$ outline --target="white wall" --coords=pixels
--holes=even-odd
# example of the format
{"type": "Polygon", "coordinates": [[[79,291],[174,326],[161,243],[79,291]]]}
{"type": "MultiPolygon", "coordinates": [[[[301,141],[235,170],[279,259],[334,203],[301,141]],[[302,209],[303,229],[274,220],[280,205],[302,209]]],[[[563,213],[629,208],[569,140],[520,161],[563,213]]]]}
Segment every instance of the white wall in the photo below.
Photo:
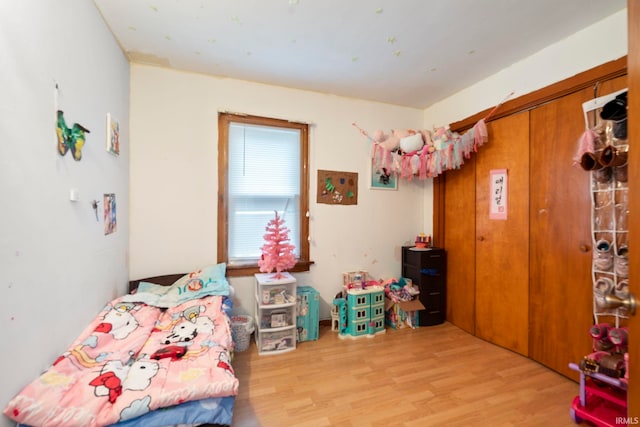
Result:
{"type": "MultiPolygon", "coordinates": [[[[34,378],[66,349],[85,326],[112,297],[123,293],[128,279],[128,120],[129,66],[92,2],[72,0],[42,1],[36,0],[0,1],[0,87],[0,193],[3,197],[0,227],[0,334],[2,341],[0,356],[0,408],[4,408],[9,399],[34,378]],[[81,161],[59,155],[56,148],[54,86],[59,84],[59,104],[69,125],[78,122],[90,130],[81,161]],[[118,228],[116,234],[104,235],[102,218],[97,222],[89,201],[106,192],[116,193],[118,228]],[[119,158],[106,153],[106,112],[119,117],[124,144],[119,158]],[[69,200],[70,188],[78,188],[80,200],[74,203],[69,200]]],[[[4,417],[0,417],[0,426],[15,425],[4,417]]]]}
{"type": "MultiPolygon", "coordinates": [[[[312,123],[310,134],[310,213],[311,257],[315,264],[309,273],[295,274],[299,283],[314,286],[322,295],[321,318],[329,318],[329,304],[341,287],[342,271],[366,269],[377,278],[399,277],[401,246],[413,240],[423,230],[424,206],[424,181],[401,182],[398,191],[369,190],[367,183],[370,143],[351,123],[355,122],[365,130],[421,127],[423,111],[419,110],[226,79],[132,64],[131,79],[131,279],[187,271],[217,262],[217,115],[220,110],[308,122],[312,123]],[[337,206],[316,203],[317,169],[358,172],[358,206],[337,206]]],[[[253,278],[229,279],[237,292],[235,310],[253,314],[253,278]]]]}

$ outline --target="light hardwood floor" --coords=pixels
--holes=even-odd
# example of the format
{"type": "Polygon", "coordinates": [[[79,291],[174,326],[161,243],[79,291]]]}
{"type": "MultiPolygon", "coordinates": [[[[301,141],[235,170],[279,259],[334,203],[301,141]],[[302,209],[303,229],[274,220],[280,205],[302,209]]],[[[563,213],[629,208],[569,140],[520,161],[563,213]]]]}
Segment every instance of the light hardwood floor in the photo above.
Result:
{"type": "Polygon", "coordinates": [[[579,392],[578,384],[522,356],[474,337],[449,323],[437,326],[387,331],[372,338],[341,339],[327,326],[321,325],[319,340],[299,343],[296,351],[275,355],[258,355],[254,340],[248,350],[236,353],[233,364],[240,386],[235,406],[233,427],[260,426],[405,426],[409,427],[440,426],[575,426],[569,415],[572,400],[579,392]]]}

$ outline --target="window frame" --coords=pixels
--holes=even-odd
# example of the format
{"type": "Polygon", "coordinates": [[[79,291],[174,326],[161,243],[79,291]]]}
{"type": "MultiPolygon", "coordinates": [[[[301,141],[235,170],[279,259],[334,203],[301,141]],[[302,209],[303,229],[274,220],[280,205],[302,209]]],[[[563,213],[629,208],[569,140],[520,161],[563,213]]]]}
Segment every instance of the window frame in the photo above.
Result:
{"type": "Polygon", "coordinates": [[[309,149],[309,125],[305,123],[295,122],[279,119],[225,112],[218,112],[218,206],[217,232],[218,236],[217,249],[217,263],[227,263],[227,277],[249,276],[260,272],[257,262],[237,263],[231,267],[228,263],[229,212],[228,187],[229,128],[231,123],[235,123],[295,129],[300,131],[300,222],[299,226],[300,238],[299,257],[294,267],[288,271],[293,272],[299,272],[308,271],[311,264],[309,249],[309,177],[308,165],[309,149]]]}

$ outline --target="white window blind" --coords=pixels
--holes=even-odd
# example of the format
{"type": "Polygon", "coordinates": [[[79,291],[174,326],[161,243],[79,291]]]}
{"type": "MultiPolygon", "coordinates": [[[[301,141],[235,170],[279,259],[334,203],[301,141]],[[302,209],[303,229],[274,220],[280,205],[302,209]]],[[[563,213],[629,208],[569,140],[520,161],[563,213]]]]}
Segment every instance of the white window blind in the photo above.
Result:
{"type": "Polygon", "coordinates": [[[229,129],[228,168],[228,231],[228,264],[259,260],[262,253],[260,249],[264,244],[265,228],[270,220],[274,218],[276,210],[284,218],[286,227],[290,230],[289,235],[290,243],[296,247],[295,254],[299,257],[300,239],[300,180],[301,173],[300,130],[235,123],[231,123],[229,129]]]}

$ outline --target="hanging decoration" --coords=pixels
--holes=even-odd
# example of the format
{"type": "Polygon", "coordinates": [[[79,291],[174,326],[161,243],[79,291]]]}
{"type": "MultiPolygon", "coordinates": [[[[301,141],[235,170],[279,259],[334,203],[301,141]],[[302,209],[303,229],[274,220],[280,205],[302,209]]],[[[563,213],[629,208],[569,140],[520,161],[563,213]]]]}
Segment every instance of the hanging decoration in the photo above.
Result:
{"type": "Polygon", "coordinates": [[[478,148],[488,142],[488,135],[486,121],[515,92],[511,92],[506,98],[493,108],[489,114],[475,124],[472,128],[462,135],[451,131],[445,127],[434,128],[434,130],[394,129],[387,133],[382,130],[376,130],[371,136],[355,123],[351,123],[372,143],[371,160],[374,170],[385,170],[393,173],[395,177],[411,180],[416,176],[420,179],[433,178],[448,170],[459,169],[466,159],[470,159],[471,153],[477,152],[478,148]]]}
{"type": "Polygon", "coordinates": [[[502,220],[506,220],[508,215],[508,178],[507,169],[492,169],[490,172],[490,195],[489,193],[490,206],[489,215],[490,219],[502,220]]]}
{"type": "Polygon", "coordinates": [[[471,152],[477,152],[478,148],[488,141],[488,135],[485,120],[483,119],[476,123],[472,129],[462,135],[455,133],[444,127],[437,128],[432,131],[426,130],[392,130],[389,135],[380,130],[375,131],[371,137],[363,130],[359,128],[360,132],[372,141],[372,150],[371,157],[374,170],[385,170],[393,173],[395,177],[411,180],[416,176],[420,179],[433,178],[450,169],[459,169],[466,159],[470,158],[471,152]]]}
{"type": "Polygon", "coordinates": [[[87,128],[75,122],[71,127],[67,126],[64,116],[64,112],[58,107],[58,102],[60,89],[58,84],[56,82],[54,90],[54,102],[56,114],[56,124],[57,146],[58,152],[61,156],[65,156],[68,151],[71,151],[72,156],[76,161],[80,161],[82,157],[82,149],[85,143],[85,134],[90,132],[87,128]]]}
{"type": "Polygon", "coordinates": [[[57,112],[56,130],[58,145],[58,151],[61,156],[63,156],[70,150],[75,160],[78,161],[82,159],[82,151],[85,141],[85,133],[90,133],[90,131],[76,122],[70,129],[66,124],[63,111],[59,110],[57,112]]]}
{"type": "Polygon", "coordinates": [[[283,277],[281,273],[295,266],[296,260],[294,252],[295,246],[289,242],[288,234],[289,230],[284,224],[284,219],[279,216],[277,211],[275,211],[275,218],[269,221],[264,238],[266,242],[261,248],[262,252],[261,258],[258,262],[261,272],[266,273],[277,272],[273,277],[278,279],[283,277]]]}

